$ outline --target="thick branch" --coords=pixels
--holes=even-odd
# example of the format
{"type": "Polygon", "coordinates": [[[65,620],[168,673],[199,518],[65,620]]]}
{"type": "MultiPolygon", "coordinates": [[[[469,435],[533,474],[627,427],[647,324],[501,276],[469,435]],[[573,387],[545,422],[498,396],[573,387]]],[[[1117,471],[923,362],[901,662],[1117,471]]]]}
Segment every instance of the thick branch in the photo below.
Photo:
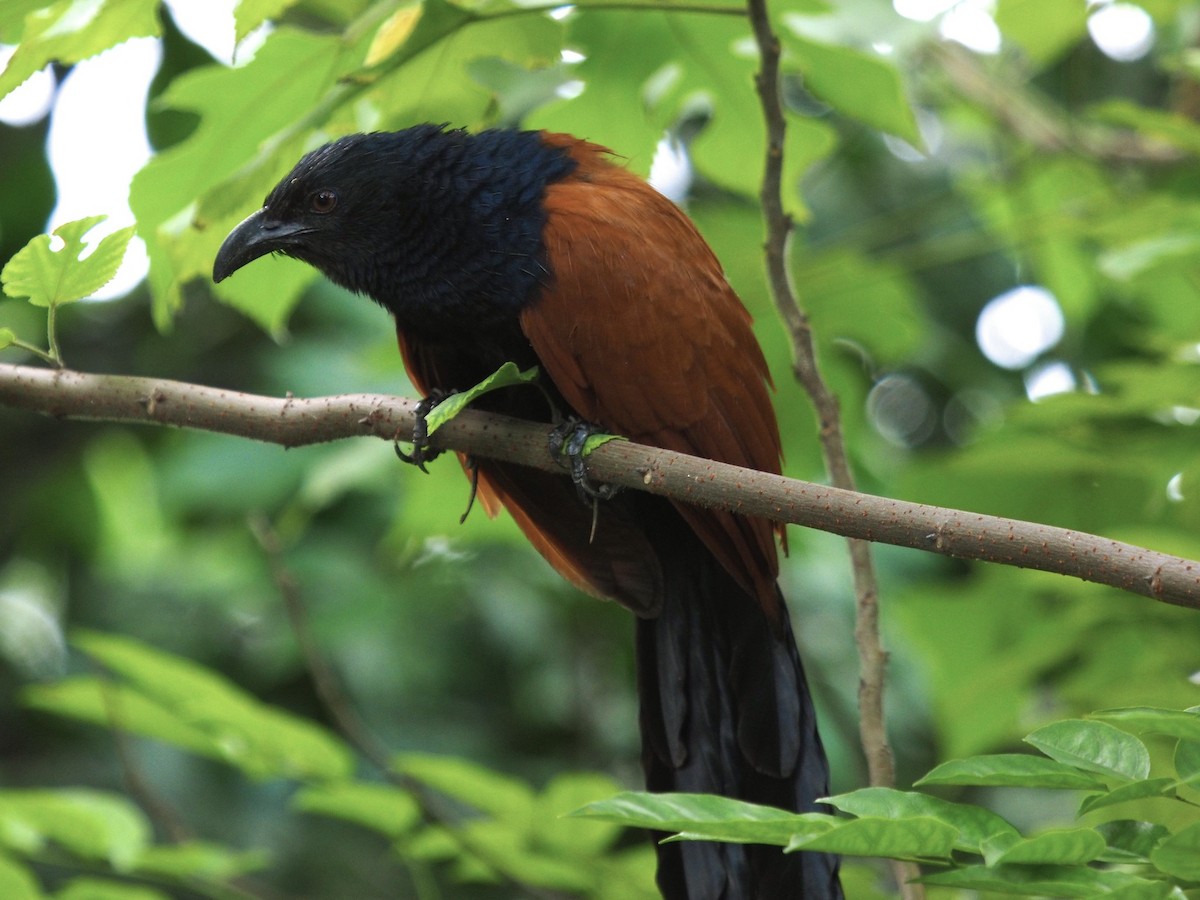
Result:
{"type": "MultiPolygon", "coordinates": [[[[864,540],[889,543],[966,559],[976,559],[1073,576],[1180,606],[1200,609],[1200,563],[1069,529],[895,500],[796,480],[623,441],[605,443],[587,458],[589,474],[599,481],[662,495],[676,500],[757,515],[864,540]]],[[[0,363],[0,405],[66,418],[171,425],[251,438],[290,448],[368,434],[386,439],[411,433],[415,401],[381,395],[357,394],[308,399],[263,397],[161,379],[89,374],[0,363]]],[[[467,409],[433,435],[433,445],[555,472],[559,467],[546,450],[550,427],[467,409]]]]}

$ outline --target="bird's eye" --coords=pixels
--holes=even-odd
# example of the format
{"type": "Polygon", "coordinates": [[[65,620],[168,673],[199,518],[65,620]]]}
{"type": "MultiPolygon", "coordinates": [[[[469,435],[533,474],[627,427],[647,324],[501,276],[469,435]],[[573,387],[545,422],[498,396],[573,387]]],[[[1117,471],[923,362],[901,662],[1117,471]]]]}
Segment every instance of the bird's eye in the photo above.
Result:
{"type": "Polygon", "coordinates": [[[337,204],[338,198],[337,194],[330,190],[322,190],[317,192],[312,196],[311,203],[311,208],[315,213],[323,214],[331,212],[337,204]]]}

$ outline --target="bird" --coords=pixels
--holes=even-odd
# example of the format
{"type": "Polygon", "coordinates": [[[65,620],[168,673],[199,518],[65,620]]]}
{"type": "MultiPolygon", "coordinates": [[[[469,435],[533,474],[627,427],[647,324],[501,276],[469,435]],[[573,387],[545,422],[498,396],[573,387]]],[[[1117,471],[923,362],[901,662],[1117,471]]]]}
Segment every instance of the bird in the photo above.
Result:
{"type": "MultiPolygon", "coordinates": [[[[476,407],[541,423],[565,419],[645,444],[774,473],[781,472],[781,438],[771,399],[773,384],[747,312],[714,253],[687,215],[601,145],[566,134],[508,128],[473,131],[425,123],[396,131],[348,134],[305,154],[267,196],[262,206],[229,232],[213,261],[215,283],[265,254],[282,254],[313,266],[333,282],[382,306],[394,319],[401,356],[414,387],[431,399],[476,385],[506,363],[537,368],[541,391],[512,387],[475,399],[476,407]]],[[[504,462],[470,459],[480,501],[491,515],[506,508],[535,549],[565,578],[590,594],[621,604],[633,613],[643,770],[648,791],[710,793],[795,811],[822,810],[830,779],[812,699],[778,580],[783,527],[770,521],[627,490],[588,506],[570,478],[504,462]]],[[[683,841],[657,844],[657,886],[666,900],[836,900],[842,896],[837,856],[815,852],[783,853],[775,846],[683,841]]]]}

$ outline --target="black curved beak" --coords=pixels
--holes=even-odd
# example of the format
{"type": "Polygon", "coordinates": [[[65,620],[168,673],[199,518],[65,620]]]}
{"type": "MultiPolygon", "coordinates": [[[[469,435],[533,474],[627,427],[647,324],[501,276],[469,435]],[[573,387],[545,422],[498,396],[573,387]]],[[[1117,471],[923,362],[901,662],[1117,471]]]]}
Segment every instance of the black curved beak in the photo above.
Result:
{"type": "Polygon", "coordinates": [[[285,248],[293,238],[310,230],[305,226],[298,223],[285,222],[269,218],[265,207],[253,213],[234,228],[223,242],[214,260],[213,273],[213,282],[220,282],[245,265],[260,257],[285,248]]]}

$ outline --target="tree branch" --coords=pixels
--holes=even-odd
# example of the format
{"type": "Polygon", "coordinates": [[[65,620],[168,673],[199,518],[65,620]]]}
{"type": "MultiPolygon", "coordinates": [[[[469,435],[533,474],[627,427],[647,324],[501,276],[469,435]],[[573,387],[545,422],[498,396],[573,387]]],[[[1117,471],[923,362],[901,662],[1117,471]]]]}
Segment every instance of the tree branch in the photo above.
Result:
{"type": "MultiPolygon", "coordinates": [[[[676,500],[802,525],[848,537],[893,544],[964,559],[975,559],[1077,577],[1183,607],[1200,609],[1200,563],[1074,530],[891,499],[797,480],[623,441],[609,441],[587,457],[588,474],[598,481],[643,490],[676,500]]],[[[0,405],[62,418],[166,425],[211,431],[294,447],[359,436],[375,436],[388,440],[411,433],[416,401],[382,395],[356,394],[307,399],[267,397],[161,379],[91,374],[0,363],[0,405]]],[[[467,409],[437,431],[431,438],[432,446],[565,473],[547,451],[548,426],[467,409]]]]}

